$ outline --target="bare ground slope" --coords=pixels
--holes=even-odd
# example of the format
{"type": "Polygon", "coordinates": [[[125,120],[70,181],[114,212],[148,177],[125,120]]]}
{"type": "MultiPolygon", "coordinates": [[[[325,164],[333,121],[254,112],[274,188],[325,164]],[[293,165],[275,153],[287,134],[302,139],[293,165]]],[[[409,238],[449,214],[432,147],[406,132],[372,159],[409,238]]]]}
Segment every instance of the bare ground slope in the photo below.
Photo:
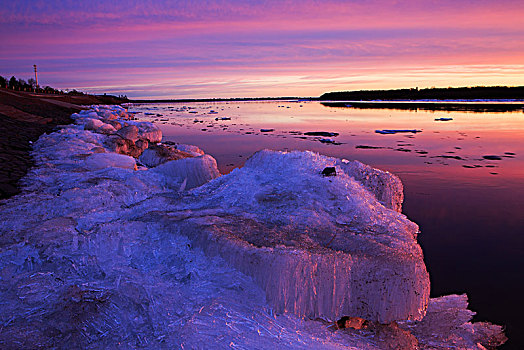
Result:
{"type": "Polygon", "coordinates": [[[0,199],[7,198],[19,192],[18,182],[27,172],[32,165],[32,160],[30,155],[31,143],[37,140],[40,135],[51,131],[59,125],[71,123],[70,115],[81,110],[83,105],[102,104],[118,104],[124,102],[111,96],[101,96],[83,95],[79,96],[40,94],[21,92],[0,88],[0,199]]]}

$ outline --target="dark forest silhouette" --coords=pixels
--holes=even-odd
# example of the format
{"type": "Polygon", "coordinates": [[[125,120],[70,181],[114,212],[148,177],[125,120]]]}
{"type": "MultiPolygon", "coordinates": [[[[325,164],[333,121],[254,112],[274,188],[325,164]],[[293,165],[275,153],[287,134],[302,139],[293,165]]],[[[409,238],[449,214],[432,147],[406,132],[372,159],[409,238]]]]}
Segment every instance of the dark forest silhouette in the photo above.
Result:
{"type": "MultiPolygon", "coordinates": [[[[14,76],[8,79],[0,75],[0,88],[4,88],[24,92],[30,92],[50,94],[64,94],[76,96],[88,95],[82,91],[78,91],[75,89],[67,91],[57,89],[47,86],[42,87],[36,84],[35,79],[31,78],[26,81],[23,79],[18,79],[14,76]]],[[[123,95],[115,96],[120,99],[127,100],[127,96],[123,95]]]]}
{"type": "Polygon", "coordinates": [[[430,88],[420,89],[416,88],[391,90],[368,90],[352,91],[330,92],[324,94],[320,96],[319,100],[346,101],[360,101],[383,100],[423,100],[427,99],[446,100],[463,100],[486,99],[515,99],[524,100],[524,86],[513,87],[501,86],[493,86],[489,87],[479,86],[475,87],[441,88],[430,88]]]}

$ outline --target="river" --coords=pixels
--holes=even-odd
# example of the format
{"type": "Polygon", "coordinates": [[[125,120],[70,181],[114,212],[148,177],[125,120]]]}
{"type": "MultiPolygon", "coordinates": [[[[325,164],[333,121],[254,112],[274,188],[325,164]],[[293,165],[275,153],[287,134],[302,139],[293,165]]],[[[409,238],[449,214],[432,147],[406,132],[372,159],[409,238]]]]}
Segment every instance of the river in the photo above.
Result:
{"type": "Polygon", "coordinates": [[[403,212],[420,227],[419,241],[424,251],[426,264],[431,277],[432,297],[455,293],[468,293],[471,309],[477,312],[476,320],[486,320],[507,326],[508,343],[502,348],[513,348],[523,344],[522,300],[524,285],[522,274],[524,241],[524,110],[504,112],[382,109],[327,106],[313,101],[251,101],[247,102],[225,102],[173,103],[129,105],[139,120],[153,121],[161,127],[165,140],[197,145],[217,160],[220,171],[225,174],[237,167],[241,167],[249,156],[260,149],[291,150],[309,150],[336,157],[354,159],[398,175],[404,184],[405,198],[403,212]],[[378,133],[377,130],[406,130],[400,133],[378,133]],[[307,135],[311,132],[328,132],[324,135],[307,135]]]}

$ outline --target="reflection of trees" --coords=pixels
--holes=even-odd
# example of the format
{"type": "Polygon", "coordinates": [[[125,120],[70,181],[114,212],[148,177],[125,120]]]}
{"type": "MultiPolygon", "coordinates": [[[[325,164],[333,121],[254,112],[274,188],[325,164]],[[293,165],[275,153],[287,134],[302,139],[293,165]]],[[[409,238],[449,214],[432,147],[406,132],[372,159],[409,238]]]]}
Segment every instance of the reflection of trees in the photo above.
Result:
{"type": "Polygon", "coordinates": [[[321,102],[321,104],[327,107],[346,108],[369,109],[385,109],[406,110],[410,110],[414,111],[418,110],[441,111],[458,111],[481,112],[503,112],[520,111],[524,112],[524,103],[501,103],[493,102],[489,103],[457,102],[418,102],[412,101],[390,102],[356,101],[349,102],[321,102]]]}

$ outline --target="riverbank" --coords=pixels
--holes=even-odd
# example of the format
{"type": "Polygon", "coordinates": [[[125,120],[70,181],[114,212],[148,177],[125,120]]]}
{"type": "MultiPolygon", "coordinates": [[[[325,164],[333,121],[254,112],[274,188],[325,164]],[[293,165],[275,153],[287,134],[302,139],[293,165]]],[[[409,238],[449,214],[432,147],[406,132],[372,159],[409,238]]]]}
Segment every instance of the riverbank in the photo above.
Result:
{"type": "Polygon", "coordinates": [[[100,104],[121,104],[123,100],[110,96],[78,95],[80,96],[27,93],[0,88],[0,136],[0,161],[2,165],[0,172],[0,199],[9,198],[19,192],[18,182],[33,164],[30,154],[33,144],[42,134],[50,132],[59,125],[71,123],[70,115],[83,109],[85,105],[100,104]]]}

